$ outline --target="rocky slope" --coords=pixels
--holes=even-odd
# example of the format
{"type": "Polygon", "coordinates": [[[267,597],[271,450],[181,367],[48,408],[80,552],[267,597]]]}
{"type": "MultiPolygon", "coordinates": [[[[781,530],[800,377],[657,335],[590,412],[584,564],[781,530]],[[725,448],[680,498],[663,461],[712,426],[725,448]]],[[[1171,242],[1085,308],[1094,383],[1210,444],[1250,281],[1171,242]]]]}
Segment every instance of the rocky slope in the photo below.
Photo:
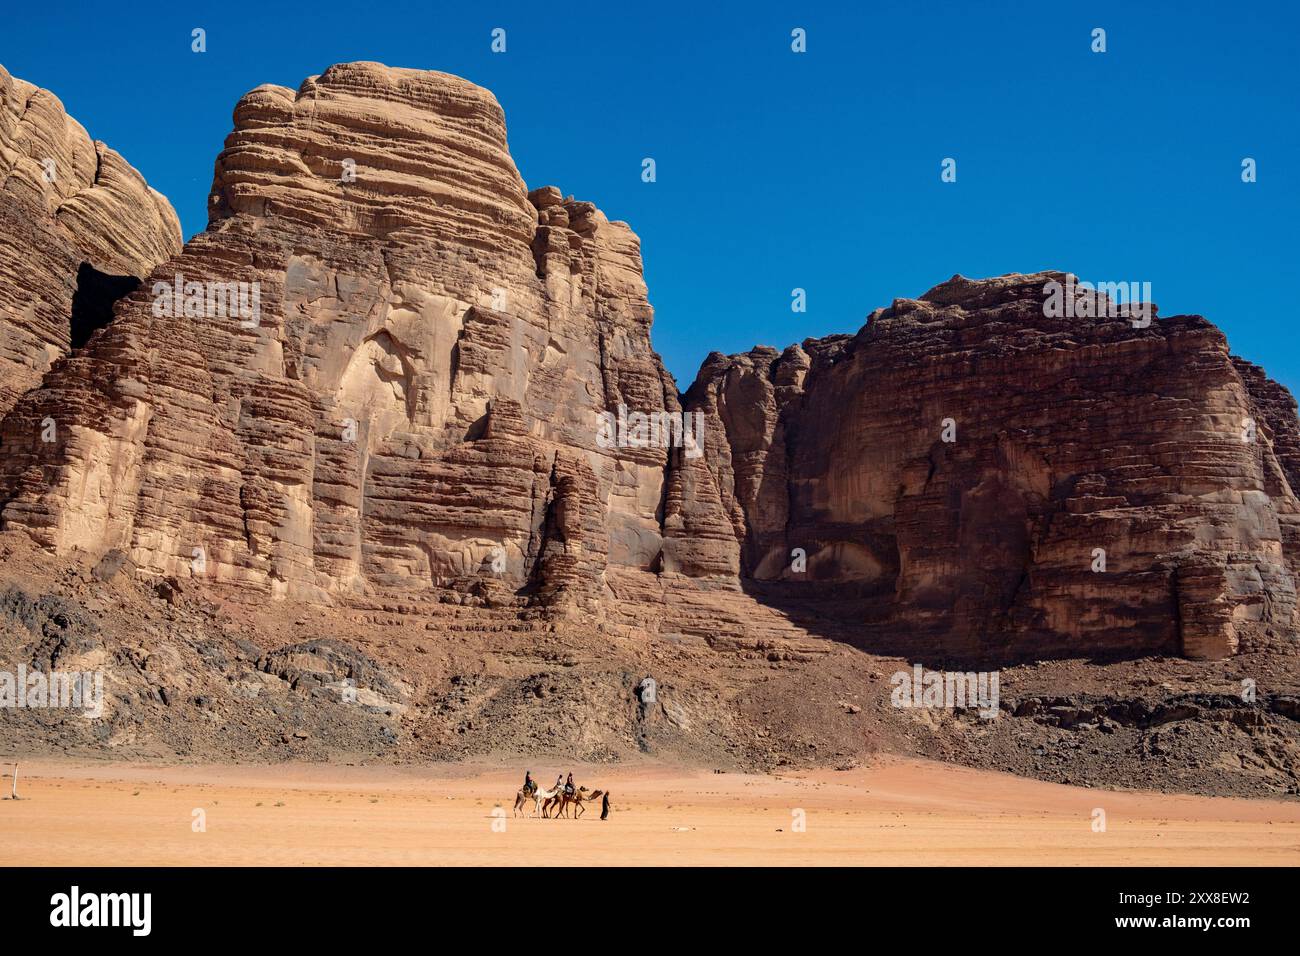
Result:
{"type": "Polygon", "coordinates": [[[1176,721],[1188,743],[1149,777],[1206,792],[1287,792],[1295,787],[1296,577],[1300,570],[1300,427],[1290,393],[1229,352],[1221,333],[1199,316],[1174,316],[1138,329],[1125,318],[1046,319],[1043,286],[1061,273],[953,281],[874,313],[859,333],[710,359],[682,395],[650,346],[650,308],[636,235],[589,203],[523,184],[508,151],[503,111],[489,92],[450,75],[352,62],[289,89],[264,85],[241,98],[214,172],[208,229],[177,251],[170,208],[113,157],[64,200],[33,174],[34,130],[81,128],[29,117],[54,98],[7,79],[8,189],[32,195],[5,206],[0,242],[33,257],[40,284],[0,286],[13,312],[44,318],[6,321],[8,406],[0,406],[0,651],[25,666],[104,668],[110,697],[106,720],[81,722],[33,712],[0,714],[15,741],[134,756],[435,758],[552,752],[599,760],[645,754],[746,766],[853,761],[876,748],[899,749],[1047,776],[1140,777],[1159,728],[1176,721]],[[983,667],[1054,658],[1015,669],[997,726],[890,708],[887,675],[910,662],[978,661],[983,667]],[[83,343],[75,335],[81,262],[101,277],[135,277],[100,297],[100,329],[83,343]],[[1200,688],[1153,688],[1138,675],[1155,654],[1189,657],[1200,688]],[[1246,673],[1262,695],[1244,712],[1228,699],[1246,673]],[[635,689],[649,675],[665,692],[649,705],[635,689]],[[1098,736],[1066,770],[1077,733],[1098,736]],[[1238,744],[1257,756],[1229,767],[1238,744]]]}
{"type": "MultiPolygon", "coordinates": [[[[1097,786],[1275,797],[1300,795],[1300,658],[1250,649],[1222,662],[1153,658],[1102,665],[1068,659],[1003,669],[998,718],[984,720],[972,709],[899,709],[893,705],[893,674],[910,669],[910,660],[870,655],[843,643],[812,638],[693,636],[668,627],[617,628],[503,607],[372,599],[347,608],[267,601],[239,586],[186,584],[139,575],[120,554],[98,562],[57,558],[13,532],[0,535],[0,660],[48,671],[102,670],[106,705],[98,720],[58,711],[0,709],[6,754],[203,762],[308,760],[410,762],[474,759],[517,765],[651,761],[771,771],[814,764],[846,769],[881,752],[918,755],[1054,781],[1097,786]],[[654,701],[644,702],[636,689],[651,674],[658,682],[654,701]],[[1242,699],[1246,679],[1259,688],[1256,698],[1242,699]]],[[[712,613],[725,633],[727,617],[712,613]]]]}

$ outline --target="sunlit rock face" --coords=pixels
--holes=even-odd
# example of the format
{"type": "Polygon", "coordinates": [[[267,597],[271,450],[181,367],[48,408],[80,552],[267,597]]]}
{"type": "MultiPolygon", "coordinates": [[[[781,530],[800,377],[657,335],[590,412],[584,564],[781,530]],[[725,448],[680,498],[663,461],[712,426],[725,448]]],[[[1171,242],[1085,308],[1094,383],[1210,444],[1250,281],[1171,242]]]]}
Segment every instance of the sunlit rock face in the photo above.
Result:
{"type": "Polygon", "coordinates": [[[356,63],[333,67],[296,90],[262,86],[241,99],[213,177],[210,226],[119,305],[116,319],[90,346],[55,369],[5,422],[4,520],[59,551],[124,549],[141,567],[211,577],[312,599],[374,586],[451,587],[492,571],[495,581],[557,600],[568,594],[580,603],[601,595],[607,561],[644,569],[664,562],[663,501],[668,451],[659,447],[603,447],[597,440],[599,414],[622,405],[647,414],[675,408],[676,391],[649,344],[651,318],[636,237],[627,226],[551,188],[527,192],[507,149],[503,111],[489,92],[450,75],[356,63]],[[42,441],[40,423],[49,417],[58,425],[58,441],[42,441]]]}
{"type": "Polygon", "coordinates": [[[11,408],[21,394],[38,385],[53,364],[109,320],[112,303],[160,263],[182,248],[179,221],[166,199],[148,187],[142,176],[106,144],[92,140],[80,123],[68,116],[56,95],[13,77],[0,65],[0,415],[11,408]]]}
{"type": "MultiPolygon", "coordinates": [[[[627,226],[550,186],[528,191],[508,151],[503,111],[488,91],[446,74],[355,63],[334,66],[295,90],[263,85],[241,99],[214,174],[208,227],[175,256],[154,222],[120,223],[129,235],[89,262],[101,275],[144,277],[71,355],[73,303],[4,293],[48,325],[21,354],[0,433],[0,521],[59,553],[123,551],[143,573],[199,578],[290,598],[343,603],[378,594],[481,602],[531,615],[538,605],[605,626],[735,640],[814,634],[928,658],[1174,653],[1213,658],[1294,633],[1300,533],[1300,431],[1290,393],[1229,353],[1223,335],[1199,316],[1136,323],[1094,311],[1049,319],[1043,289],[1061,274],[954,280],[875,313],[859,333],[708,359],[683,396],[653,351],[638,239],[627,226]]],[[[6,233],[44,229],[42,205],[24,199],[6,233]]],[[[9,143],[21,96],[6,77],[9,143]]],[[[77,275],[81,252],[56,256],[59,275],[77,275]]]]}

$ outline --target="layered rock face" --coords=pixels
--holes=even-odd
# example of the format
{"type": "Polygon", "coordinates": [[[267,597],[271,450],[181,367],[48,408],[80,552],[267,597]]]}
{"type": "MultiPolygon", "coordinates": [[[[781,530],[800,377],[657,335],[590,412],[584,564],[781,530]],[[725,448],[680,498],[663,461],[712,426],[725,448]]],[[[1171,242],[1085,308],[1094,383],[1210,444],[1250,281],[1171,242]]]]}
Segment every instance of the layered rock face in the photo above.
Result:
{"type": "Polygon", "coordinates": [[[112,302],[181,248],[181,229],[173,209],[118,153],[90,137],[53,94],[12,77],[0,66],[0,316],[0,415],[9,409],[22,393],[38,385],[53,363],[84,341],[110,318],[112,302]]]}
{"type": "MultiPolygon", "coordinates": [[[[529,603],[570,611],[613,634],[661,631],[726,641],[817,633],[889,653],[983,657],[1172,653],[1215,658],[1294,626],[1300,555],[1300,429],[1290,394],[1229,352],[1223,336],[1203,319],[1183,315],[1136,329],[1127,319],[1046,319],[1042,275],[953,281],[875,313],[859,333],[729,357],[713,354],[683,397],[653,351],[638,240],[627,226],[551,187],[527,191],[508,152],[503,112],[489,92],[450,75],[356,63],[335,66],[294,90],[264,85],[242,98],[214,173],[209,227],[117,304],[111,324],[47,371],[0,424],[0,522],[55,552],[121,553],[147,574],[189,577],[316,602],[422,611],[439,601],[492,604],[491,627],[529,603]]],[[[48,304],[46,334],[69,320],[48,304]]],[[[94,266],[129,273],[124,259],[94,266]]],[[[150,258],[138,238],[134,266],[150,258]]]]}
{"type": "Polygon", "coordinates": [[[676,392],[648,342],[651,318],[635,234],[588,203],[566,199],[555,189],[526,190],[508,153],[503,112],[489,92],[450,75],[360,63],[335,66],[296,91],[264,85],[243,97],[214,175],[209,228],[118,306],[117,318],[87,349],[64,362],[4,422],[3,519],[54,550],[125,551],[139,566],[170,574],[199,575],[311,599],[387,587],[502,588],[587,605],[600,595],[607,562],[647,568],[662,559],[661,503],[668,454],[662,447],[601,447],[597,418],[619,405],[654,413],[676,405],[676,392]],[[40,423],[50,417],[60,425],[58,442],[42,442],[40,423]]]}
{"type": "MultiPolygon", "coordinates": [[[[972,281],[957,277],[922,296],[876,311],[859,333],[736,356],[710,356],[684,403],[709,415],[708,462],[740,544],[743,571],[768,600],[831,614],[868,646],[904,651],[922,648],[964,657],[1173,652],[1201,658],[1231,655],[1243,634],[1294,627],[1300,552],[1295,400],[1253,366],[1231,357],[1223,334],[1199,316],[1178,316],[1141,326],[1127,318],[1046,318],[1046,284],[1066,276],[1044,274],[972,281]]],[[[1103,298],[1082,313],[1104,314],[1103,298]]]]}

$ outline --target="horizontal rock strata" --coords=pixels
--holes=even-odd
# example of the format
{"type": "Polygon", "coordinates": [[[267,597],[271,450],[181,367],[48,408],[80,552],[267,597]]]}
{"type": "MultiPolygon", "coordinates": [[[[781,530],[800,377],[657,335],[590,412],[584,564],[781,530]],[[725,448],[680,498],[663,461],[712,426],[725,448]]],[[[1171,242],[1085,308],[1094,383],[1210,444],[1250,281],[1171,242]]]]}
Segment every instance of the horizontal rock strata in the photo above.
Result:
{"type": "Polygon", "coordinates": [[[415,602],[470,600],[509,615],[532,603],[623,633],[649,630],[731,642],[830,637],[893,653],[982,657],[1173,653],[1222,658],[1243,644],[1293,635],[1300,540],[1300,428],[1289,392],[1229,353],[1223,335],[1203,318],[1182,315],[1138,327],[1126,317],[1047,319],[1043,287],[1060,273],[953,281],[874,313],[860,332],[709,360],[683,396],[653,351],[638,239],[628,226],[551,187],[527,190],[508,151],[503,110],[488,91],[450,75],[354,63],[335,66],[295,90],[265,85],[241,98],[213,176],[209,226],[174,257],[174,216],[113,153],[80,141],[55,101],[4,76],[4,192],[11,194],[0,239],[24,250],[23,268],[62,277],[64,298],[0,285],[0,303],[31,318],[5,322],[8,410],[0,427],[0,522],[57,553],[120,554],[142,573],[193,579],[312,602],[353,604],[404,592],[415,602]],[[70,279],[84,261],[101,277],[144,276],[113,306],[112,321],[74,350],[70,279]],[[55,186],[37,177],[35,131],[58,130],[70,176],[55,186]]]}
{"type": "Polygon", "coordinates": [[[718,500],[703,507],[728,513],[740,544],[743,572],[768,599],[797,613],[836,616],[871,645],[902,651],[923,647],[960,656],[1173,653],[1215,658],[1233,653],[1242,631],[1290,630],[1295,624],[1300,510],[1296,498],[1296,404],[1287,391],[1229,353],[1223,334],[1199,316],[1176,316],[1144,326],[1127,318],[1047,318],[1044,289],[1063,274],[1044,274],[972,281],[957,276],[920,297],[876,311],[859,334],[809,341],[780,353],[770,349],[708,359],[683,403],[707,414],[718,500]]]}
{"type": "Polygon", "coordinates": [[[10,409],[20,395],[39,384],[52,365],[109,320],[113,301],[181,247],[181,229],[173,209],[116,151],[90,137],[53,94],[13,77],[0,66],[0,317],[0,415],[10,409]]]}

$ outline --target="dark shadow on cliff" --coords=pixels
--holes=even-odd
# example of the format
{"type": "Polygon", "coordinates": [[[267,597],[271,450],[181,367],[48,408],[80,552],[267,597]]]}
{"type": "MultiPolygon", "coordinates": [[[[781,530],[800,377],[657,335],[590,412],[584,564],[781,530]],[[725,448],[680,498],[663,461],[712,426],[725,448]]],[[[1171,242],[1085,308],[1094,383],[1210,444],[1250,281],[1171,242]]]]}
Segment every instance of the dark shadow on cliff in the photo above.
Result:
{"type": "Polygon", "coordinates": [[[901,657],[933,668],[974,669],[1011,666],[1049,660],[1077,660],[1097,665],[1138,660],[1164,654],[1178,655],[1177,649],[1074,652],[1072,648],[1050,645],[1051,636],[1044,635],[1043,651],[1033,654],[1012,650],[1011,644],[1025,642],[1025,635],[998,631],[994,625],[974,648],[969,637],[940,628],[927,628],[899,624],[891,593],[882,593],[866,584],[826,583],[821,585],[760,582],[747,578],[741,580],[742,591],[753,599],[773,609],[814,637],[840,642],[874,655],[901,657]]]}
{"type": "Polygon", "coordinates": [[[133,276],[118,276],[101,272],[86,262],[82,262],[77,272],[77,286],[73,296],[70,321],[71,349],[76,350],[85,346],[95,331],[108,325],[112,318],[114,303],[139,288],[140,280],[133,276]]]}

